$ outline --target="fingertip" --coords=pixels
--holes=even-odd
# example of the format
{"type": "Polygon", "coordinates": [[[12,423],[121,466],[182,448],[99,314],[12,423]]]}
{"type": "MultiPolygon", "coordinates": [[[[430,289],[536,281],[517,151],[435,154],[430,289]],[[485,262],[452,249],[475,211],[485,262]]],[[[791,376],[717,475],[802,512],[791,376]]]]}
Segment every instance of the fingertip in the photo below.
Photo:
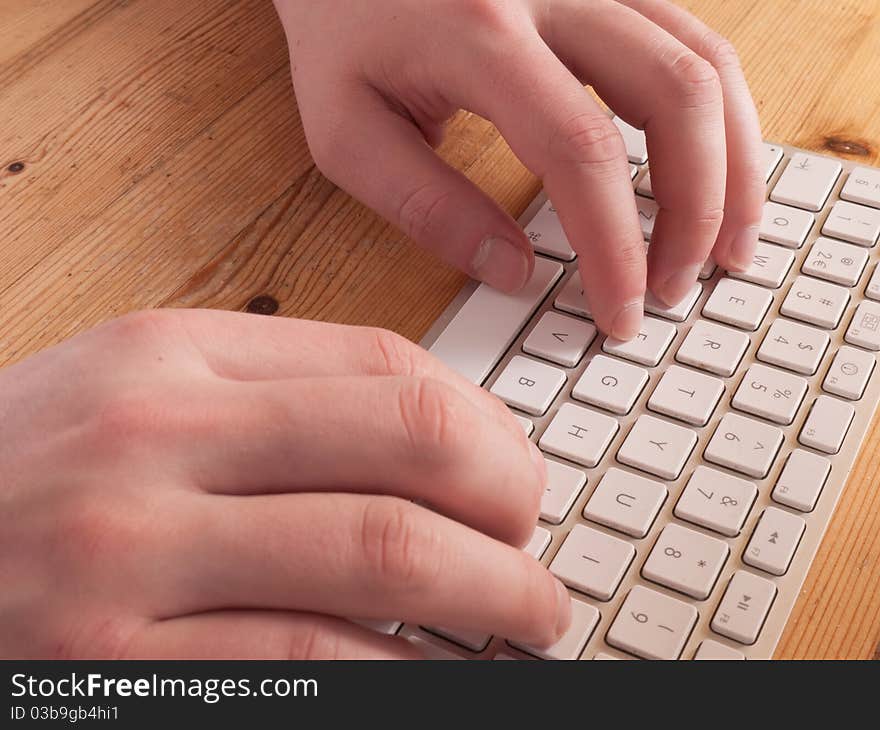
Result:
{"type": "Polygon", "coordinates": [[[742,229],[734,235],[729,248],[727,266],[728,270],[741,271],[748,269],[752,262],[758,240],[759,230],[758,226],[749,226],[742,229]]]}
{"type": "Polygon", "coordinates": [[[643,319],[644,301],[641,297],[626,304],[618,310],[612,321],[608,334],[615,339],[623,341],[628,341],[637,335],[640,331],[643,319]]]}
{"type": "Polygon", "coordinates": [[[654,292],[659,299],[665,304],[670,307],[677,305],[687,294],[693,287],[702,269],[702,263],[689,266],[684,266],[673,274],[664,282],[655,288],[654,292]]]}
{"type": "Polygon", "coordinates": [[[570,626],[572,618],[571,599],[569,592],[563,583],[555,578],[557,597],[557,620],[555,628],[555,640],[561,638],[570,626]]]}
{"type": "Polygon", "coordinates": [[[534,257],[531,251],[506,237],[500,236],[488,236],[481,241],[476,250],[471,261],[470,272],[474,277],[505,293],[515,293],[523,288],[531,276],[534,265],[534,257]]]}

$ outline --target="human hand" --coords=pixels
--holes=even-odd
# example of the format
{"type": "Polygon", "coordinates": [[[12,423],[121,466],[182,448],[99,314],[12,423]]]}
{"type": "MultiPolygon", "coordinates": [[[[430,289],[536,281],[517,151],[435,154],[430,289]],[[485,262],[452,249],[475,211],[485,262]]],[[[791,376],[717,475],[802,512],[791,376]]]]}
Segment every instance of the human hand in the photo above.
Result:
{"type": "Polygon", "coordinates": [[[457,376],[423,350],[386,331],[214,311],[165,310],[139,313],[115,320],[1,371],[0,448],[0,657],[219,658],[416,657],[406,641],[376,634],[341,617],[388,618],[482,630],[545,646],[556,640],[571,619],[568,593],[537,561],[517,549],[533,532],[545,476],[543,459],[499,400],[457,376]]]}
{"type": "Polygon", "coordinates": [[[530,244],[514,221],[463,175],[444,164],[430,148],[441,140],[443,123],[457,108],[466,108],[494,122],[523,163],[543,181],[578,259],[586,296],[599,328],[622,340],[638,334],[646,284],[665,303],[676,304],[693,285],[710,252],[719,264],[732,270],[748,267],[755,247],[764,196],[759,121],[733,47],[691,15],[665,0],[335,0],[274,0],[288,37],[294,85],[307,138],[318,167],[333,181],[401,227],[407,234],[472,276],[509,292],[526,282],[534,262],[530,244]],[[652,186],[659,208],[647,262],[623,145],[614,124],[581,84],[587,83],[625,120],[647,132],[652,186]]]}

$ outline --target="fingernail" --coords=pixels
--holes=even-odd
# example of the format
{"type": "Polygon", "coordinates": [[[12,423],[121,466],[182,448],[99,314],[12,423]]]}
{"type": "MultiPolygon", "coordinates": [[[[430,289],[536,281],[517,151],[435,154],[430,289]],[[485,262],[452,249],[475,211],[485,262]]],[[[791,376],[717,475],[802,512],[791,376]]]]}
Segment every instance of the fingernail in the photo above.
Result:
{"type": "Polygon", "coordinates": [[[529,448],[531,459],[535,467],[542,489],[544,488],[547,482],[547,478],[546,463],[542,453],[536,445],[532,441],[528,441],[529,448]]]}
{"type": "Polygon", "coordinates": [[[471,272],[474,277],[500,290],[511,293],[519,290],[525,285],[529,272],[529,258],[523,249],[507,239],[499,237],[490,237],[483,240],[476,252],[471,262],[471,272]]]}
{"type": "Polygon", "coordinates": [[[571,621],[571,599],[567,589],[562,582],[556,580],[558,608],[556,630],[557,637],[561,637],[566,632],[570,625],[571,621]]]}
{"type": "Polygon", "coordinates": [[[629,340],[636,336],[639,332],[642,324],[644,304],[643,299],[638,299],[626,305],[618,312],[613,321],[611,330],[608,334],[615,339],[625,341],[629,340]]]}
{"type": "Polygon", "coordinates": [[[693,287],[702,268],[702,263],[683,267],[663,283],[655,293],[666,305],[671,306],[678,304],[681,300],[693,287]]]}
{"type": "Polygon", "coordinates": [[[748,269],[752,262],[758,237],[758,227],[748,227],[740,231],[734,238],[731,244],[730,253],[730,265],[734,270],[741,271],[748,269]]]}

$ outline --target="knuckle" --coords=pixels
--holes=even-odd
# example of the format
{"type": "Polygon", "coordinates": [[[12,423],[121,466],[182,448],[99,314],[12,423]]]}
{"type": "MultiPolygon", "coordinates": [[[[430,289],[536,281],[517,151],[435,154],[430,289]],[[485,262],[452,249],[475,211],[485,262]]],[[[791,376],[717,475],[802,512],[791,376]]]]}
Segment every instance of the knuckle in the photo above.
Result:
{"type": "Polygon", "coordinates": [[[402,376],[416,376],[425,370],[422,364],[424,357],[424,351],[402,336],[389,330],[380,328],[371,328],[368,333],[373,337],[374,350],[378,358],[378,368],[370,368],[369,374],[395,375],[402,376]]]}
{"type": "Polygon", "coordinates": [[[400,202],[397,208],[397,220],[400,227],[409,238],[418,241],[423,241],[440,227],[443,212],[450,198],[449,192],[440,188],[433,184],[429,183],[415,187],[406,194],[400,202]]]}
{"type": "Polygon", "coordinates": [[[599,167],[615,165],[625,157],[625,150],[621,136],[611,121],[589,113],[582,113],[568,118],[561,123],[553,135],[550,146],[551,154],[554,159],[599,167]]]}
{"type": "Polygon", "coordinates": [[[160,340],[165,340],[177,327],[177,318],[175,313],[168,310],[154,309],[150,310],[140,310],[124,315],[105,324],[103,328],[104,332],[112,341],[115,345],[124,346],[139,345],[160,340]]]}
{"type": "Polygon", "coordinates": [[[462,439],[460,435],[464,429],[464,419],[461,413],[461,398],[453,388],[439,381],[426,377],[416,377],[410,379],[400,388],[398,402],[400,418],[411,453],[428,462],[439,463],[454,461],[462,449],[462,439]]]}
{"type": "Polygon", "coordinates": [[[105,397],[104,402],[97,407],[85,432],[86,437],[94,444],[99,444],[106,456],[122,456],[151,442],[152,438],[163,431],[163,420],[156,406],[160,399],[145,393],[132,392],[128,393],[117,392],[105,397]]]}
{"type": "Polygon", "coordinates": [[[504,32],[511,28],[511,15],[505,2],[498,0],[459,0],[460,13],[468,17],[475,26],[496,33],[504,32]]]}
{"type": "Polygon", "coordinates": [[[677,93],[686,108],[710,106],[721,103],[721,85],[717,70],[710,62],[695,53],[688,51],[678,56],[672,63],[671,69],[677,93]]]}
{"type": "Polygon", "coordinates": [[[367,502],[362,514],[360,541],[370,583],[398,593],[413,593],[421,591],[431,586],[442,565],[439,541],[425,520],[420,519],[418,510],[404,501],[389,497],[377,497],[367,502]]]}
{"type": "Polygon", "coordinates": [[[703,56],[717,69],[736,69],[740,68],[740,62],[738,54],[733,44],[724,37],[713,31],[709,31],[704,38],[701,44],[701,48],[705,49],[703,56]]]}
{"type": "Polygon", "coordinates": [[[54,548],[53,552],[59,555],[60,563],[77,573],[87,572],[94,568],[100,568],[106,559],[110,559],[134,540],[132,531],[122,512],[111,508],[102,500],[92,495],[81,495],[66,501],[64,512],[58,519],[52,538],[54,548]]]}

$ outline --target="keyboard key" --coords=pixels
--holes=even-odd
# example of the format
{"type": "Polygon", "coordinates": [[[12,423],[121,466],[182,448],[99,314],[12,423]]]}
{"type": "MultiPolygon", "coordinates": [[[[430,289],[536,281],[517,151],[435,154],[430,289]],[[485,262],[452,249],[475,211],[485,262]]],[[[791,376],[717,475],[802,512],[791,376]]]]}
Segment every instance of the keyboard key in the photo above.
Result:
{"type": "Polygon", "coordinates": [[[768,507],[762,514],[743,555],[743,562],[777,576],[785,575],[807,525],[802,518],[774,507],[768,507]]]}
{"type": "Polygon", "coordinates": [[[765,182],[769,180],[782,158],[783,152],[780,147],[765,142],[763,145],[763,158],[766,169],[765,182]]]}
{"type": "Polygon", "coordinates": [[[865,296],[874,300],[880,300],[880,263],[874,269],[872,276],[865,290],[865,296]]]}
{"type": "Polygon", "coordinates": [[[583,513],[585,518],[637,538],[645,537],[667,497],[667,489],[662,483],[613,467],[607,470],[587,503],[583,513]]]}
{"type": "Polygon", "coordinates": [[[733,374],[746,351],[750,343],[749,337],[744,333],[704,320],[696,320],[675,356],[677,361],[721,376],[728,377],[733,374]]]}
{"type": "Polygon", "coordinates": [[[674,365],[666,370],[648,402],[648,408],[652,410],[693,425],[701,426],[706,424],[714,411],[724,391],[724,384],[720,379],[674,365]]]}
{"type": "Polygon", "coordinates": [[[608,448],[618,429],[618,424],[615,419],[569,403],[563,403],[539,441],[540,448],[549,453],[589,467],[596,466],[608,448]]]}
{"type": "Polygon", "coordinates": [[[868,261],[868,252],[863,248],[820,236],[814,243],[802,266],[802,271],[806,274],[852,288],[857,284],[868,261]]]}
{"type": "Polygon", "coordinates": [[[698,618],[698,610],[691,605],[642,586],[635,586],[629,593],[608,632],[606,639],[610,645],[644,659],[665,660],[677,660],[698,618]]]}
{"type": "Polygon", "coordinates": [[[720,422],[705,451],[705,460],[723,466],[751,477],[760,479],[766,476],[783,441],[783,433],[779,428],[733,413],[726,413],[720,422]]]}
{"type": "Polygon", "coordinates": [[[548,200],[539,210],[529,224],[525,226],[524,231],[531,242],[536,252],[545,254],[552,257],[566,261],[574,260],[576,255],[569,244],[552,202],[548,200]]]}
{"type": "Polygon", "coordinates": [[[653,367],[659,363],[675,336],[677,331],[673,324],[651,317],[645,317],[639,333],[632,339],[624,342],[607,337],[602,347],[604,352],[644,365],[653,367]]]}
{"type": "Polygon", "coordinates": [[[823,234],[848,241],[866,247],[871,247],[876,244],[880,233],[880,211],[850,202],[844,201],[836,201],[827,217],[822,229],[823,234]]]}
{"type": "Polygon", "coordinates": [[[549,570],[566,585],[602,601],[610,600],[624,576],[636,553],[632,544],[589,527],[577,523],[568,535],[550,565],[549,570]]]}
{"type": "Polygon", "coordinates": [[[619,660],[619,657],[613,656],[604,652],[598,652],[593,658],[593,660],[619,660]]]}
{"type": "Polygon", "coordinates": [[[534,430],[534,426],[533,422],[529,419],[516,414],[513,414],[516,420],[524,430],[526,436],[530,436],[534,430]]]}
{"type": "Polygon", "coordinates": [[[825,457],[796,448],[790,455],[776,483],[771,496],[774,501],[802,512],[809,512],[814,509],[831,469],[831,462],[825,457]]]}
{"type": "Polygon", "coordinates": [[[770,200],[816,212],[822,209],[842,169],[841,163],[836,160],[797,152],[792,157],[770,194],[770,200]]]}
{"type": "Polygon", "coordinates": [[[596,336],[597,330],[593,324],[548,310],[544,313],[523,343],[524,352],[550,361],[566,367],[576,366],[596,336]]]}
{"type": "Polygon", "coordinates": [[[702,465],[696,468],[688,482],[674,510],[675,516],[729,537],[734,537],[739,534],[755,500],[758,492],[756,484],[702,465]]]}
{"type": "Polygon", "coordinates": [[[632,126],[616,115],[613,120],[623,138],[626,149],[629,162],[640,165],[646,163],[648,159],[647,154],[647,145],[644,131],[632,126]]]}
{"type": "Polygon", "coordinates": [[[845,336],[846,342],[874,351],[880,350],[880,303],[868,301],[863,301],[858,306],[845,336]]]}
{"type": "Polygon", "coordinates": [[[650,378],[646,370],[603,355],[595,355],[572,390],[572,398],[592,404],[617,414],[625,414],[630,411],[650,378]]]}
{"type": "Polygon", "coordinates": [[[557,296],[554,305],[556,308],[572,314],[590,319],[592,319],[592,314],[585,298],[584,291],[579,271],[575,271],[565,284],[560,292],[557,296]]]}
{"type": "Polygon", "coordinates": [[[442,637],[469,650],[476,652],[481,652],[487,647],[492,637],[490,634],[475,630],[453,629],[442,627],[423,627],[425,630],[442,637]]]}
{"type": "Polygon", "coordinates": [[[822,395],[816,399],[798,438],[799,442],[804,445],[829,454],[835,454],[839,451],[854,416],[855,411],[852,405],[831,397],[822,395]]]}
{"type": "Polygon", "coordinates": [[[570,627],[560,639],[550,647],[545,649],[532,647],[528,645],[512,642],[508,642],[513,646],[540,658],[550,660],[575,660],[579,657],[600,619],[600,613],[596,608],[580,600],[572,598],[572,619],[570,627]]]}
{"type": "Polygon", "coordinates": [[[637,165],[630,164],[629,168],[630,170],[630,177],[634,180],[637,174],[639,169],[637,165]]]}
{"type": "Polygon", "coordinates": [[[746,330],[757,330],[773,301],[772,293],[763,287],[728,278],[721,278],[701,311],[704,316],[746,330]]]}
{"type": "Polygon", "coordinates": [[[419,636],[411,636],[406,639],[422,654],[425,660],[463,660],[463,657],[459,655],[447,650],[428,640],[419,636]]]}
{"type": "Polygon", "coordinates": [[[659,209],[658,204],[652,199],[640,196],[636,196],[636,204],[640,227],[643,237],[646,241],[650,241],[652,235],[657,213],[659,209]]]}
{"type": "Polygon", "coordinates": [[[780,308],[780,314],[827,329],[835,329],[839,323],[850,297],[848,290],[842,287],[807,276],[797,276],[780,308]]]}
{"type": "Polygon", "coordinates": [[[790,251],[774,244],[758,241],[751,264],[746,270],[739,272],[728,272],[728,276],[757,284],[764,287],[777,288],[781,286],[795,259],[795,255],[790,251]]]}
{"type": "Polygon", "coordinates": [[[847,346],[842,346],[835,355],[834,359],[823,382],[822,387],[824,391],[852,400],[857,400],[861,398],[872,374],[876,363],[875,355],[847,346]]]}
{"type": "Polygon", "coordinates": [[[534,273],[524,289],[514,295],[504,294],[482,283],[464,304],[430,348],[431,352],[448,366],[476,384],[481,384],[508,349],[517,335],[562,274],[563,268],[561,264],[537,257],[535,262],[534,273]]]}
{"type": "Polygon", "coordinates": [[[637,194],[650,198],[653,198],[653,194],[650,177],[650,170],[647,170],[644,176],[640,180],[636,187],[637,194]]]}
{"type": "Polygon", "coordinates": [[[549,531],[542,527],[536,526],[532,536],[527,544],[522,550],[536,559],[540,560],[549,545],[551,541],[551,535],[549,531]]]}
{"type": "Polygon", "coordinates": [[[757,359],[803,374],[811,375],[816,372],[831,339],[827,333],[809,326],[783,319],[777,319],[771,325],[757,353],[757,359]]]}
{"type": "Polygon", "coordinates": [[[814,215],[810,212],[771,202],[765,202],[759,232],[759,238],[793,249],[801,248],[813,226],[815,219],[814,215]]]}
{"type": "Polygon", "coordinates": [[[541,415],[546,412],[555,397],[565,383],[566,377],[564,372],[554,367],[520,356],[514,356],[489,390],[510,406],[520,409],[532,415],[541,415]]]}
{"type": "Polygon", "coordinates": [[[732,406],[738,410],[757,415],[778,424],[787,425],[792,422],[807,391],[808,383],[804,378],[756,363],[750,367],[741,382],[731,402],[732,406]]]}
{"type": "Polygon", "coordinates": [[[712,631],[749,646],[756,642],[776,595],[776,585],[770,581],[748,572],[740,570],[735,573],[728,586],[711,623],[712,631]]]}
{"type": "Polygon", "coordinates": [[[645,312],[652,314],[677,322],[682,322],[687,318],[702,293],[702,285],[696,282],[693,287],[677,305],[670,307],[659,301],[651,292],[647,292],[645,298],[645,312]]]}
{"type": "Polygon", "coordinates": [[[677,478],[697,442],[697,435],[691,430],[648,415],[641,415],[636,421],[617,453],[617,459],[622,463],[670,481],[677,478]]]}
{"type": "Polygon", "coordinates": [[[709,596],[729,553],[728,545],[722,541],[676,524],[669,524],[663,529],[642,570],[642,575],[647,579],[700,600],[704,600],[709,596]]]}
{"type": "Polygon", "coordinates": [[[547,485],[541,499],[540,518],[552,524],[560,524],[568,513],[587,481],[586,475],[580,470],[549,459],[545,459],[547,471],[547,485]]]}
{"type": "Polygon", "coordinates": [[[397,620],[373,619],[355,619],[354,622],[364,627],[382,634],[393,635],[397,633],[402,625],[402,622],[397,620]]]}
{"type": "Polygon", "coordinates": [[[745,660],[745,655],[740,652],[713,640],[704,640],[700,645],[694,657],[695,660],[745,660]]]}
{"type": "Polygon", "coordinates": [[[851,171],[840,193],[840,197],[845,200],[870,206],[876,208],[880,208],[880,171],[871,168],[857,167],[851,171]]]}

